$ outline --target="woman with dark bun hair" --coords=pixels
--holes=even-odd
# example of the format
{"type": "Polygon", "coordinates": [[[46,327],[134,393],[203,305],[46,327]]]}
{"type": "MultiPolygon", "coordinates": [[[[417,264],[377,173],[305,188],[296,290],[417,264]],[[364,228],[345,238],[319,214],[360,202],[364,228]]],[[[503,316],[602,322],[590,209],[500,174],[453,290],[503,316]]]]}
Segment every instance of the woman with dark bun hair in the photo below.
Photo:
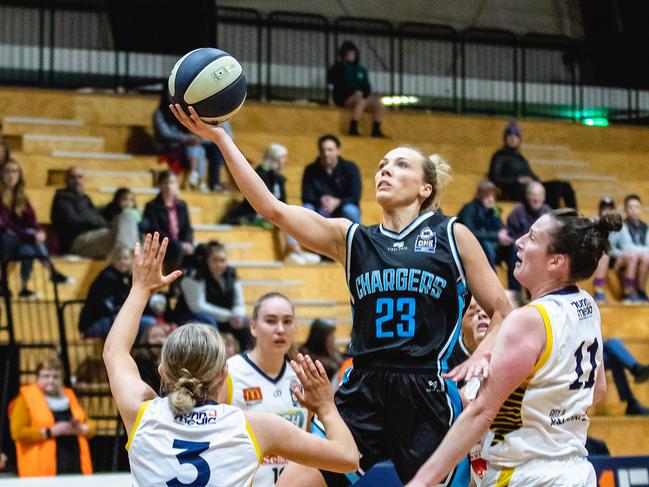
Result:
{"type": "Polygon", "coordinates": [[[560,209],[539,218],[527,234],[516,241],[518,262],[513,274],[531,292],[531,305],[515,310],[505,318],[496,338],[487,379],[480,383],[477,379],[467,385],[467,390],[473,388],[473,400],[454,424],[437,450],[408,485],[412,487],[432,485],[441,481],[456,464],[465,458],[472,446],[484,436],[483,456],[490,465],[481,486],[507,485],[511,487],[522,486],[573,485],[588,486],[596,484],[595,470],[586,459],[585,443],[589,424],[587,409],[604,398],[606,387],[603,359],[600,316],[596,303],[590,295],[577,287],[576,282],[591,277],[601,257],[609,248],[609,232],[621,230],[622,220],[618,213],[606,212],[592,220],[582,217],[573,209],[560,209]]]}

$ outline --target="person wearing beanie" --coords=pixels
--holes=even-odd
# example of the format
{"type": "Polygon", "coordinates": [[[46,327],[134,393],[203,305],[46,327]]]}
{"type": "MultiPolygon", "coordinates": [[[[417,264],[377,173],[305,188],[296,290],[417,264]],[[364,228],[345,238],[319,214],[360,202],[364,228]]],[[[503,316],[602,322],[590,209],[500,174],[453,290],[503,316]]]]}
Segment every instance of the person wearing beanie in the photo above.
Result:
{"type": "Polygon", "coordinates": [[[364,111],[372,111],[373,121],[371,136],[376,137],[385,137],[381,128],[384,107],[378,94],[372,92],[367,71],[359,62],[359,50],[352,41],[345,41],[339,49],[337,62],[330,67],[327,74],[327,82],[333,86],[333,98],[336,105],[351,110],[352,114],[348,134],[354,136],[359,136],[358,123],[364,111]]]}
{"type": "MultiPolygon", "coordinates": [[[[491,159],[488,177],[501,191],[501,199],[505,200],[523,202],[525,198],[526,186],[531,182],[540,180],[530,167],[529,163],[521,153],[520,148],[522,134],[516,121],[510,121],[505,128],[503,135],[503,147],[494,153],[491,159]]],[[[546,192],[546,202],[550,207],[555,209],[561,207],[561,200],[563,200],[563,206],[578,209],[574,191],[569,182],[553,180],[543,182],[546,192]]]]}

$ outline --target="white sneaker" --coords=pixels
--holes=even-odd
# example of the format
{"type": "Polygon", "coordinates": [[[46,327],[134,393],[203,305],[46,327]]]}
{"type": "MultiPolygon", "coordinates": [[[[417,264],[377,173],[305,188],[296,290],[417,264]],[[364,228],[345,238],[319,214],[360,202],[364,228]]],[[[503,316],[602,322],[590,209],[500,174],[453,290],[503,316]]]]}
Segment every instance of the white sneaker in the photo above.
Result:
{"type": "Polygon", "coordinates": [[[287,260],[299,265],[305,265],[307,264],[307,260],[305,259],[303,254],[301,254],[294,252],[292,252],[287,256],[287,260]]]}
{"type": "Polygon", "coordinates": [[[308,264],[316,264],[321,262],[321,258],[320,255],[310,252],[306,251],[301,254],[301,255],[308,264]]]}
{"type": "Polygon", "coordinates": [[[196,171],[191,171],[188,178],[188,181],[191,186],[195,187],[198,185],[200,178],[199,173],[196,171]]]}
{"type": "Polygon", "coordinates": [[[206,183],[204,182],[202,182],[199,187],[200,192],[209,192],[209,189],[206,183]]]}

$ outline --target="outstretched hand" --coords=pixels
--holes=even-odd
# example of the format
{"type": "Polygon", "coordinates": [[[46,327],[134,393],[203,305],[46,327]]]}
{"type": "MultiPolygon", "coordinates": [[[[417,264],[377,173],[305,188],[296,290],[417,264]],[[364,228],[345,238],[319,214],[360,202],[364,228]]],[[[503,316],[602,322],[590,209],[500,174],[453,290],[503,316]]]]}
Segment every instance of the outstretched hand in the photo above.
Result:
{"type": "Polygon", "coordinates": [[[490,355],[483,355],[475,353],[465,361],[455,367],[449,372],[442,375],[443,378],[452,380],[455,382],[463,381],[468,382],[471,378],[475,377],[481,380],[488,378],[490,355]]]}
{"type": "Polygon", "coordinates": [[[227,135],[224,129],[217,125],[207,123],[202,120],[192,106],[188,106],[189,115],[186,114],[180,104],[171,104],[169,107],[174,116],[187,128],[193,133],[202,138],[214,141],[214,139],[227,135]]]}
{"type": "Polygon", "coordinates": [[[177,270],[165,276],[162,271],[163,262],[168,244],[168,238],[165,237],[160,244],[159,235],[156,231],[153,236],[147,233],[143,246],[137,243],[135,247],[134,255],[133,270],[132,289],[144,291],[150,294],[154,293],[160,289],[169,285],[182,275],[181,271],[177,270]]]}
{"type": "Polygon", "coordinates": [[[317,359],[314,363],[310,356],[306,355],[298,354],[295,360],[291,360],[291,365],[303,387],[296,386],[293,390],[293,392],[301,404],[308,409],[317,413],[325,408],[334,406],[333,393],[330,381],[322,364],[317,359]]]}

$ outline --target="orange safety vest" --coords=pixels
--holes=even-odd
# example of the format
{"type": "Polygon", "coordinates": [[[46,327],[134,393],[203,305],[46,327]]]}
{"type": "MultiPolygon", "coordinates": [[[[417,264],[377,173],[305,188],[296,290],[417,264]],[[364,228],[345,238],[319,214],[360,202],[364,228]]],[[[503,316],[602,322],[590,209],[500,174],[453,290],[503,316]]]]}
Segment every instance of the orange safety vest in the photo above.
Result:
{"type": "MultiPolygon", "coordinates": [[[[16,441],[16,456],[19,477],[34,477],[53,476],[57,475],[56,452],[56,438],[50,438],[36,443],[16,441]]],[[[37,384],[33,384],[20,387],[20,393],[24,398],[29,410],[31,418],[31,426],[41,428],[51,428],[55,423],[54,417],[50,409],[43,392],[37,384]]],[[[80,452],[80,460],[81,472],[85,475],[93,474],[90,451],[87,439],[82,436],[78,436],[80,452]]],[[[64,395],[68,397],[72,417],[83,423],[86,423],[86,416],[71,388],[64,388],[64,395]]]]}

